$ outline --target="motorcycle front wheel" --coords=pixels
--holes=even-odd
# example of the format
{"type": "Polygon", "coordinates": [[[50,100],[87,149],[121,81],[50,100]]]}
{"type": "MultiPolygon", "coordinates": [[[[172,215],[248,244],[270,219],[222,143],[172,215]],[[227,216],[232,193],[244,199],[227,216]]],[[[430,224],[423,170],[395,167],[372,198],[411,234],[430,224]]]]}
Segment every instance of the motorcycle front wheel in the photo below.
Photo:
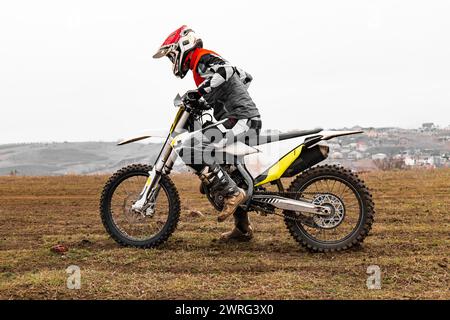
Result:
{"type": "Polygon", "coordinates": [[[160,189],[156,197],[155,203],[152,212],[139,213],[132,210],[131,207],[138,198],[145,184],[152,166],[140,164],[134,164],[121,169],[111,176],[105,185],[100,200],[100,215],[104,226],[109,235],[120,245],[142,248],[149,248],[158,246],[164,243],[176,229],[180,215],[180,200],[177,190],[175,186],[168,176],[162,176],[159,183],[160,189]]]}
{"type": "Polygon", "coordinates": [[[297,176],[290,185],[288,192],[295,195],[295,198],[303,198],[317,205],[329,207],[331,214],[326,216],[284,210],[285,223],[291,235],[300,245],[313,252],[329,252],[345,250],[362,243],[370,231],[374,218],[375,211],[372,196],[362,180],[353,172],[340,166],[334,165],[325,165],[311,168],[297,176]]]}

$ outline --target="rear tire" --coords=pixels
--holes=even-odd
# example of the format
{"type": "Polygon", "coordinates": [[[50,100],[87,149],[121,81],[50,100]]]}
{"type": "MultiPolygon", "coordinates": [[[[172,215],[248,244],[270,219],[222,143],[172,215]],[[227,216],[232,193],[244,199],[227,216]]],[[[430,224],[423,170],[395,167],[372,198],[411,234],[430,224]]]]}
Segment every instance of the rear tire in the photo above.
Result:
{"type": "Polygon", "coordinates": [[[152,168],[150,165],[134,164],[121,169],[111,176],[105,185],[100,200],[100,215],[104,226],[109,235],[118,243],[123,246],[128,246],[142,248],[149,248],[156,247],[164,243],[175,230],[179,221],[180,213],[180,200],[177,190],[175,186],[168,176],[164,175],[161,177],[160,184],[168,199],[168,208],[167,219],[158,233],[147,239],[141,240],[135,239],[128,236],[117,226],[114,220],[111,204],[114,193],[120,184],[128,179],[139,176],[147,177],[152,168]]]}
{"type": "MultiPolygon", "coordinates": [[[[308,233],[302,223],[291,219],[296,217],[296,212],[284,210],[285,219],[285,223],[292,237],[302,246],[312,252],[329,252],[345,250],[362,243],[369,232],[373,223],[375,211],[372,196],[362,180],[353,172],[340,166],[334,165],[325,165],[311,168],[297,176],[293,181],[287,191],[290,192],[302,192],[315,182],[319,181],[322,179],[328,179],[338,181],[349,188],[354,193],[359,204],[359,219],[353,230],[341,241],[319,241],[308,233]]],[[[340,227],[337,224],[336,228],[340,227]]]]}

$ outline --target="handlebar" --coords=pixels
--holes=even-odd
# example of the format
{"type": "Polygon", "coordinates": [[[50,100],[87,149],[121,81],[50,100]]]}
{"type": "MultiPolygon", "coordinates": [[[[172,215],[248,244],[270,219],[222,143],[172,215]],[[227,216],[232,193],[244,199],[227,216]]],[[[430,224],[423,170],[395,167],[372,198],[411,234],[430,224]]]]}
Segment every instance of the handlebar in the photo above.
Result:
{"type": "Polygon", "coordinates": [[[211,108],[208,104],[201,96],[198,92],[197,90],[190,90],[185,93],[182,98],[183,103],[187,106],[196,111],[202,111],[200,112],[207,110],[211,108]]]}

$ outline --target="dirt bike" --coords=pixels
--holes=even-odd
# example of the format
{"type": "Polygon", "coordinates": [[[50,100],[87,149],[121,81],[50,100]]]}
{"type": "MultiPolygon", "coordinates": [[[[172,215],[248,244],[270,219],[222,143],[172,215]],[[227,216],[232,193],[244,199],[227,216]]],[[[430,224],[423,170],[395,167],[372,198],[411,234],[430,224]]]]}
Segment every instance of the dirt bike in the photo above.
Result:
{"type": "MultiPolygon", "coordinates": [[[[319,129],[273,134],[261,134],[257,142],[252,144],[239,141],[223,147],[221,151],[233,157],[235,163],[223,165],[227,173],[247,194],[246,202],[237,209],[264,215],[281,215],[291,235],[300,245],[314,252],[325,252],[345,250],[362,243],[370,231],[374,218],[374,203],[371,195],[364,183],[354,172],[337,165],[316,165],[328,157],[329,147],[320,143],[338,137],[362,133],[362,131],[328,131],[319,129]],[[290,186],[285,190],[281,178],[291,178],[290,186]]],[[[180,216],[180,199],[176,187],[170,178],[174,163],[179,156],[176,146],[190,138],[199,131],[193,128],[202,128],[207,111],[184,99],[178,95],[173,102],[178,111],[154,164],[135,164],[122,168],[111,176],[104,187],[100,201],[100,213],[103,224],[110,236],[121,245],[143,248],[155,247],[164,243],[176,229],[180,216]]],[[[211,193],[207,185],[201,184],[201,191],[219,212],[223,207],[223,197],[211,193]]],[[[149,138],[148,134],[125,140],[118,144],[121,145],[149,138]]],[[[219,121],[213,125],[221,125],[219,121]]]]}

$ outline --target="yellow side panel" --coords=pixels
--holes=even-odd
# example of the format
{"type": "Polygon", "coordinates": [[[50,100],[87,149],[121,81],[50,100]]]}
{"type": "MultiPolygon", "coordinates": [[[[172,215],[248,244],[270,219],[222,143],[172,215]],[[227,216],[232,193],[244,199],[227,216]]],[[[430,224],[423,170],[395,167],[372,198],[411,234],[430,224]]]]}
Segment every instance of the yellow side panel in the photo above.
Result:
{"type": "Polygon", "coordinates": [[[283,174],[290,166],[299,156],[302,150],[303,146],[302,144],[290,152],[282,158],[274,165],[268,170],[268,173],[266,178],[262,181],[256,184],[255,186],[259,186],[269,182],[274,181],[280,178],[283,174]]]}

